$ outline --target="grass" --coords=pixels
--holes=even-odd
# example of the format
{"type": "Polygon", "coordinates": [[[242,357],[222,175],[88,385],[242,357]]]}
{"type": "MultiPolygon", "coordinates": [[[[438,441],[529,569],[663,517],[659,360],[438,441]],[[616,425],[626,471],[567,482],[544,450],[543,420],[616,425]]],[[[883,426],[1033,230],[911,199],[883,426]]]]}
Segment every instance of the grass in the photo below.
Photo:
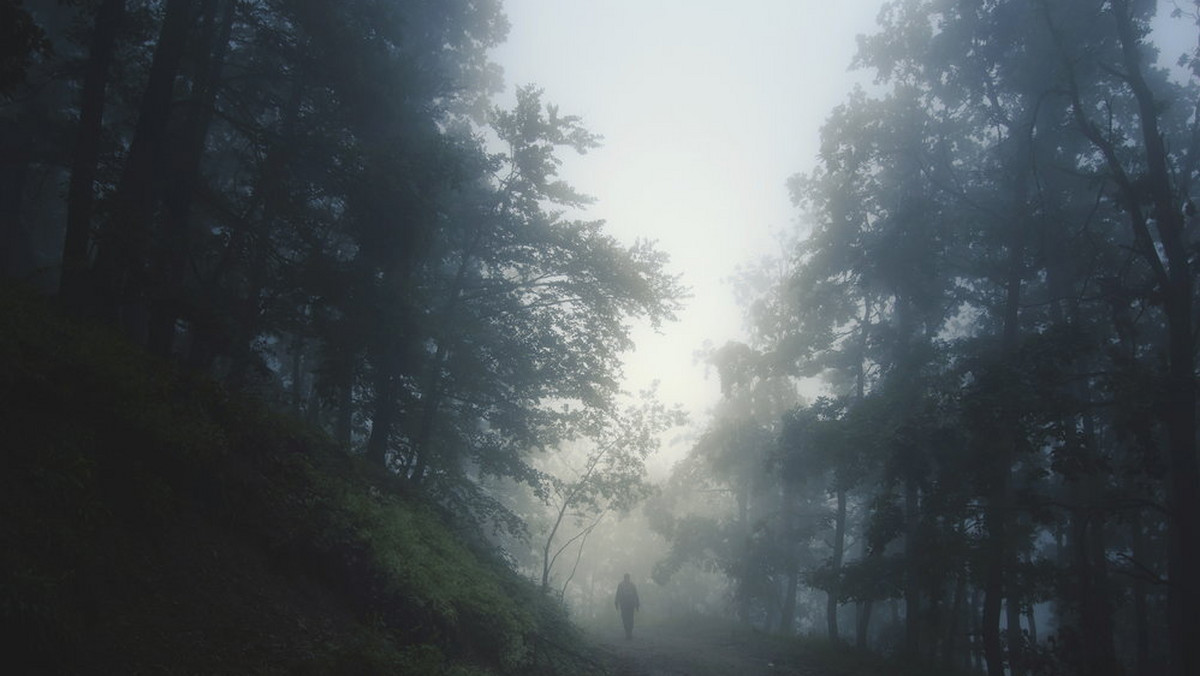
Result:
{"type": "Polygon", "coordinates": [[[43,298],[9,286],[0,289],[0,426],[4,430],[0,498],[0,630],[12,647],[2,658],[42,673],[437,674],[582,673],[594,666],[557,607],[481,548],[467,546],[435,507],[400,493],[390,481],[310,428],[225,392],[216,383],[149,357],[106,329],[79,324],[56,313],[43,298]]]}

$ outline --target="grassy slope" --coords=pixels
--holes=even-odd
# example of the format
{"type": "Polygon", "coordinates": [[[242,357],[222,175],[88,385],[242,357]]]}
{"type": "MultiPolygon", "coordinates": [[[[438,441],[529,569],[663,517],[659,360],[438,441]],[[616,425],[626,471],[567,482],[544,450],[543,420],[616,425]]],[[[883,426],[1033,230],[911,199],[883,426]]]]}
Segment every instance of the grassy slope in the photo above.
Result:
{"type": "Polygon", "coordinates": [[[79,325],[56,315],[40,297],[0,286],[0,577],[0,634],[8,646],[0,660],[37,665],[39,673],[578,673],[588,670],[571,626],[528,585],[483,553],[466,546],[434,509],[409,498],[319,435],[250,403],[232,399],[211,383],[149,359],[106,331],[79,325]]]}

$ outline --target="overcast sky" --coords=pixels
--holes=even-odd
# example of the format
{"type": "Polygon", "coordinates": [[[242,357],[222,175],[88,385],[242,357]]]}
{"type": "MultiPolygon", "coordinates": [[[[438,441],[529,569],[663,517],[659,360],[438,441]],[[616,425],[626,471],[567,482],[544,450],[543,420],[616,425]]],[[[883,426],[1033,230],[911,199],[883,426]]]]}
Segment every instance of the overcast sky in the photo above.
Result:
{"type": "Polygon", "coordinates": [[[626,364],[630,390],[640,388],[657,378],[663,400],[683,402],[698,423],[719,396],[717,383],[693,357],[706,340],[718,345],[743,336],[741,317],[728,280],[738,266],[779,248],[773,234],[793,225],[796,215],[784,186],[788,176],[813,167],[820,125],[863,75],[848,72],[857,34],[871,31],[880,1],[764,0],[504,0],[512,27],[507,43],[493,55],[504,68],[508,88],[535,83],[563,113],[580,115],[588,129],[604,136],[604,146],[582,157],[568,157],[562,173],[576,188],[597,198],[586,216],[607,220],[609,232],[629,243],[638,237],[656,240],[693,294],[678,322],[666,327],[661,335],[639,329],[637,351],[626,364]]]}

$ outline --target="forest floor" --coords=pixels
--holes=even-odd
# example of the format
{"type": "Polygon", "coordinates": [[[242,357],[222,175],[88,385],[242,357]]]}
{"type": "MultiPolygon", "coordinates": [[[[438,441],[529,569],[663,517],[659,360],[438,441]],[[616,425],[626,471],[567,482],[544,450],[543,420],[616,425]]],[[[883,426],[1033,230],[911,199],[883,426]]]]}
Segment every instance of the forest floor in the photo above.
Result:
{"type": "Polygon", "coordinates": [[[613,612],[611,624],[590,627],[587,632],[592,642],[605,655],[613,676],[930,676],[934,674],[945,676],[946,672],[905,663],[818,638],[788,638],[772,635],[724,620],[701,617],[643,622],[635,625],[633,639],[625,640],[618,616],[613,612]]]}
{"type": "Polygon", "coordinates": [[[852,673],[828,668],[820,657],[793,644],[759,632],[722,623],[699,621],[664,623],[635,627],[633,638],[626,641],[618,618],[614,615],[612,628],[593,629],[590,635],[602,651],[610,655],[616,667],[616,676],[714,676],[731,674],[738,676],[839,676],[852,673]]]}

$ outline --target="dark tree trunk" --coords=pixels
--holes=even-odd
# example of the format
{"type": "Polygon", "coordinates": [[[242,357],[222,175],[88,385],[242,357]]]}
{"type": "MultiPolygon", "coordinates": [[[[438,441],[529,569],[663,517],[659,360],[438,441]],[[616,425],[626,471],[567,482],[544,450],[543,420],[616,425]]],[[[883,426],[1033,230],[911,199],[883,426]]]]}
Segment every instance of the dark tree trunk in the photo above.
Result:
{"type": "MultiPolygon", "coordinates": [[[[266,148],[255,191],[255,197],[262,205],[261,215],[256,229],[248,222],[243,222],[234,236],[235,244],[230,244],[235,253],[246,251],[245,257],[250,263],[245,272],[245,285],[238,295],[233,312],[234,324],[231,346],[230,382],[235,390],[243,387],[256,356],[252,344],[262,329],[262,298],[270,276],[270,257],[273,233],[287,200],[286,168],[292,156],[288,144],[294,141],[305,90],[298,81],[294,83],[286,105],[280,113],[282,122],[278,138],[266,148]]],[[[343,380],[334,387],[352,388],[353,358],[340,356],[334,373],[343,380]]],[[[344,440],[349,444],[351,411],[345,411],[344,440]]],[[[339,397],[347,402],[353,394],[348,390],[343,393],[339,389],[339,397]]]]}
{"type": "Polygon", "coordinates": [[[338,397],[336,415],[336,421],[334,427],[334,438],[347,449],[351,448],[353,441],[353,379],[350,380],[337,389],[338,397]]]}
{"type": "Polygon", "coordinates": [[[961,621],[963,616],[965,599],[967,592],[967,578],[965,573],[961,572],[956,576],[952,604],[945,633],[943,649],[943,664],[948,667],[954,667],[957,663],[955,659],[959,650],[958,637],[963,630],[961,621]]]}
{"type": "MultiPolygon", "coordinates": [[[[990,486],[984,520],[986,530],[983,614],[981,618],[982,641],[989,676],[1005,676],[1005,656],[1002,649],[1000,623],[1002,599],[1015,557],[1010,524],[1014,505],[1012,472],[1018,440],[1017,392],[1008,390],[1013,379],[1005,374],[998,427],[987,472],[990,486]]],[[[1027,231],[1030,226],[1028,215],[1028,166],[1032,140],[1035,105],[1030,103],[1030,109],[1024,112],[1020,122],[1011,129],[1015,146],[1014,155],[1007,160],[1012,176],[1011,194],[1013,219],[1010,225],[1004,286],[1005,294],[1001,340],[1002,369],[1010,370],[1019,347],[1022,286],[1024,277],[1027,231]]],[[[1011,645],[1009,659],[1020,656],[1013,653],[1011,645]]]]}
{"type": "MultiPolygon", "coordinates": [[[[988,560],[984,583],[984,595],[980,631],[988,676],[1006,676],[999,624],[1003,583],[1003,573],[1000,561],[1004,553],[1003,540],[1006,536],[1004,520],[999,514],[992,514],[990,518],[985,518],[988,536],[987,546],[988,560]]],[[[999,499],[994,499],[995,506],[999,506],[999,499]]],[[[998,511],[994,505],[989,511],[998,511]]],[[[997,491],[1001,496],[1003,491],[997,491]]]]}
{"type": "Polygon", "coordinates": [[[786,554],[787,576],[784,596],[780,611],[779,632],[788,637],[793,633],[800,573],[799,559],[797,555],[795,487],[792,481],[785,479],[783,483],[781,502],[782,529],[786,554]]]}
{"type": "MultiPolygon", "coordinates": [[[[856,631],[855,644],[857,648],[864,650],[869,649],[869,628],[874,605],[873,600],[868,598],[859,604],[856,619],[856,631]]],[[[871,551],[867,554],[867,558],[872,561],[878,561],[882,556],[882,547],[871,551]]],[[[863,533],[861,536],[865,542],[867,533],[863,533]]]]}
{"type": "Polygon", "coordinates": [[[905,621],[905,652],[914,659],[920,655],[920,625],[921,621],[919,572],[918,567],[918,537],[919,509],[917,481],[910,475],[905,482],[905,572],[904,595],[905,621]]]}
{"type": "Polygon", "coordinates": [[[10,277],[27,274],[32,266],[28,236],[23,226],[23,209],[25,189],[31,157],[29,135],[12,123],[4,123],[0,128],[0,276],[10,277]]]}
{"type": "MultiPolygon", "coordinates": [[[[1102,572],[1097,566],[1091,553],[1098,548],[1103,549],[1103,544],[1093,541],[1099,537],[1099,526],[1090,515],[1090,509],[1077,509],[1071,516],[1071,535],[1069,543],[1076,584],[1073,592],[1075,609],[1083,649],[1081,669],[1086,673],[1103,676],[1117,673],[1119,668],[1113,648],[1111,617],[1112,608],[1107,598],[1107,590],[1103,584],[1102,572]]],[[[1071,497],[1081,501],[1088,501],[1087,497],[1078,491],[1071,497]]]]}
{"type": "Polygon", "coordinates": [[[837,505],[835,516],[835,528],[831,566],[833,575],[832,586],[828,593],[826,607],[827,633],[832,641],[839,641],[838,613],[840,590],[840,580],[844,556],[846,525],[846,509],[847,493],[840,480],[836,479],[837,485],[836,493],[837,505]]]}
{"type": "Polygon", "coordinates": [[[87,277],[89,265],[95,181],[99,160],[108,77],[125,8],[125,0],[103,0],[97,11],[80,96],[80,115],[72,158],[67,200],[67,214],[59,292],[67,307],[76,312],[82,312],[89,303],[87,277]]]}
{"type": "MultiPolygon", "coordinates": [[[[1144,576],[1139,575],[1134,578],[1132,587],[1134,606],[1135,640],[1135,673],[1139,676],[1150,676],[1150,638],[1147,595],[1148,597],[1147,583],[1144,576]]],[[[1130,524],[1132,547],[1132,556],[1135,561],[1142,562],[1147,560],[1147,552],[1146,537],[1140,512],[1135,510],[1130,524]]]]}
{"type": "MultiPolygon", "coordinates": [[[[984,545],[986,553],[983,591],[984,598],[980,628],[988,676],[1006,676],[1005,659],[1001,638],[1000,621],[1007,574],[1006,565],[1011,555],[1010,528],[1012,497],[1012,454],[1016,443],[1014,427],[1016,419],[1011,410],[1003,412],[1001,427],[997,434],[990,472],[991,485],[984,521],[987,535],[984,545]]],[[[1014,226],[1014,241],[1010,256],[1010,269],[1005,316],[1003,345],[1005,356],[1014,354],[1017,346],[1018,330],[1017,326],[1021,284],[1023,243],[1022,226],[1014,226]]],[[[1005,402],[1005,407],[1010,410],[1016,402],[1005,402]]]]}
{"type": "Polygon", "coordinates": [[[982,602],[980,598],[982,592],[977,593],[972,592],[970,596],[971,600],[969,618],[970,639],[968,647],[969,664],[971,671],[981,672],[986,670],[984,649],[982,643],[982,602]]]}
{"type": "Polygon", "coordinates": [[[101,234],[96,261],[97,276],[104,295],[104,314],[119,322],[135,340],[144,341],[146,332],[146,263],[152,241],[154,215],[161,192],[159,180],[167,163],[166,134],[175,82],[186,48],[188,33],[194,14],[195,0],[167,0],[164,19],[159,34],[133,137],[119,183],[111,217],[101,234]]]}
{"type": "Polygon", "coordinates": [[[164,226],[152,251],[151,278],[152,286],[147,347],[153,352],[167,356],[172,350],[177,323],[190,304],[185,290],[192,238],[190,224],[192,205],[214,109],[216,96],[234,19],[234,1],[205,0],[202,9],[203,21],[198,40],[193,44],[195,54],[191,96],[183,112],[180,129],[168,158],[166,183],[163,196],[164,226]]]}
{"type": "MultiPolygon", "coordinates": [[[[450,353],[451,328],[455,320],[470,265],[476,258],[485,237],[485,231],[481,227],[476,229],[464,243],[458,267],[444,308],[441,314],[435,340],[437,347],[425,376],[425,383],[422,395],[421,417],[413,445],[416,456],[411,480],[418,484],[423,481],[433,450],[431,446],[434,430],[440,415],[443,381],[443,371],[450,353]]],[[[443,456],[439,461],[447,465],[452,461],[443,456]]],[[[398,262],[403,265],[408,261],[398,262]]]]}
{"type": "Polygon", "coordinates": [[[1024,638],[1021,626],[1021,601],[1019,591],[1011,581],[1007,586],[1008,590],[1005,603],[1007,635],[1010,669],[1009,670],[1010,676],[1023,676],[1025,672],[1025,659],[1024,638]]]}
{"type": "Polygon", "coordinates": [[[305,342],[299,334],[293,334],[290,350],[292,359],[291,372],[291,403],[292,409],[298,418],[303,418],[305,405],[308,399],[306,385],[306,375],[305,342]]]}
{"type": "Polygon", "coordinates": [[[381,467],[387,467],[387,455],[390,445],[390,434],[393,428],[396,406],[394,384],[391,365],[381,364],[377,366],[375,381],[375,398],[372,417],[371,432],[368,438],[365,457],[371,462],[381,467]]]}

